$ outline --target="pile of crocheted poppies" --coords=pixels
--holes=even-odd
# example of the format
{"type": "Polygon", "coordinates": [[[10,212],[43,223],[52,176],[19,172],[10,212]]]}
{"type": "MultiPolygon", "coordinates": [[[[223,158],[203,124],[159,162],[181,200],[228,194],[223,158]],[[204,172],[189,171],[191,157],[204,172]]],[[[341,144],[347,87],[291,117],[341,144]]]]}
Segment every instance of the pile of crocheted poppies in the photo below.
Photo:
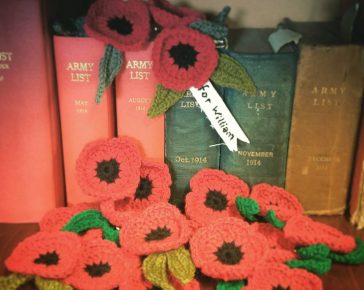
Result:
{"type": "Polygon", "coordinates": [[[83,149],[77,162],[77,171],[79,184],[85,193],[96,198],[97,202],[79,204],[72,207],[57,208],[46,214],[40,223],[40,231],[20,242],[5,262],[6,267],[14,274],[0,278],[0,289],[14,289],[31,280],[41,289],[127,290],[162,289],[166,290],[181,289],[200,289],[199,277],[206,276],[216,280],[217,290],[230,289],[269,290],[273,289],[308,290],[324,289],[319,276],[329,271],[333,262],[355,264],[364,263],[364,243],[327,225],[316,222],[303,214],[303,208],[294,196],[281,188],[265,184],[258,184],[249,189],[248,185],[237,177],[216,169],[202,169],[190,179],[190,191],[186,197],[185,214],[169,203],[171,179],[168,167],[162,163],[143,160],[133,140],[123,137],[92,142],[83,149]]]}

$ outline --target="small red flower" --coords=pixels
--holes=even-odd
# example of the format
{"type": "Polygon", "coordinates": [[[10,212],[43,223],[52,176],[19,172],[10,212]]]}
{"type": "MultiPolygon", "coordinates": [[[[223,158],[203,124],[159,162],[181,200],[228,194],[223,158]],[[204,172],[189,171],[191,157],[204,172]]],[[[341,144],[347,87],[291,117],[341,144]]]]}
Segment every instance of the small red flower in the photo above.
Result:
{"type": "Polygon", "coordinates": [[[165,28],[157,37],[153,48],[152,57],[154,63],[153,70],[160,84],[169,89],[179,91],[183,91],[193,87],[199,88],[206,83],[212,74],[216,67],[218,62],[218,54],[213,39],[195,30],[185,27],[177,27],[173,28],[165,28]]]}
{"type": "Polygon", "coordinates": [[[241,280],[246,278],[251,275],[254,269],[254,265],[263,257],[268,248],[266,239],[250,227],[248,223],[240,219],[232,217],[229,217],[220,219],[197,230],[190,240],[190,249],[192,258],[196,267],[201,268],[202,273],[213,278],[220,279],[227,281],[232,280],[241,280]]]}
{"type": "Polygon", "coordinates": [[[184,244],[189,240],[191,234],[191,230],[186,219],[175,206],[167,203],[158,203],[146,208],[143,212],[131,219],[129,219],[121,229],[120,234],[120,242],[124,248],[133,253],[139,255],[146,255],[157,252],[163,252],[178,248],[184,244]]]}
{"type": "Polygon", "coordinates": [[[19,243],[10,256],[5,262],[6,266],[10,271],[27,275],[36,275],[47,278],[61,279],[66,277],[72,273],[75,268],[81,246],[81,238],[74,233],[64,232],[54,232],[50,233],[46,232],[38,232],[19,243]]]}
{"type": "Polygon", "coordinates": [[[122,1],[118,0],[98,0],[93,4],[91,5],[86,16],[84,29],[89,36],[102,41],[107,44],[110,44],[122,51],[134,51],[141,50],[146,43],[148,39],[150,28],[148,6],[141,0],[126,0],[122,1]]]}
{"type": "Polygon", "coordinates": [[[106,140],[95,141],[86,145],[82,151],[77,161],[76,168],[78,181],[82,190],[87,194],[95,197],[100,200],[124,198],[132,196],[137,188],[139,182],[141,159],[136,145],[129,139],[129,138],[124,137],[120,138],[114,138],[106,140]]]}
{"type": "Polygon", "coordinates": [[[237,177],[223,172],[224,171],[213,169],[203,169],[192,177],[190,183],[191,192],[188,193],[186,197],[186,215],[192,220],[201,225],[207,224],[217,219],[230,216],[241,217],[235,205],[235,200],[238,195],[246,197],[249,195],[249,188],[247,184],[237,177]]]}
{"type": "Polygon", "coordinates": [[[356,243],[354,238],[352,236],[346,235],[337,229],[325,224],[318,222],[314,221],[310,218],[306,216],[296,216],[288,220],[284,228],[284,233],[285,237],[298,246],[307,246],[317,244],[323,244],[327,245],[330,249],[337,252],[346,253],[353,251],[356,247],[356,243]]]}
{"type": "Polygon", "coordinates": [[[269,210],[273,210],[278,218],[284,221],[286,221],[291,217],[295,215],[303,215],[304,209],[295,196],[290,193],[282,188],[263,183],[253,186],[250,198],[254,199],[258,203],[261,210],[261,214],[266,215],[269,210]]]}
{"type": "Polygon", "coordinates": [[[101,203],[100,206],[102,214],[113,224],[120,227],[129,217],[132,212],[138,211],[146,208],[152,204],[160,202],[168,202],[170,195],[171,176],[170,175],[168,166],[163,163],[143,160],[140,170],[140,178],[138,187],[134,193],[133,197],[120,200],[108,200],[101,203]]]}

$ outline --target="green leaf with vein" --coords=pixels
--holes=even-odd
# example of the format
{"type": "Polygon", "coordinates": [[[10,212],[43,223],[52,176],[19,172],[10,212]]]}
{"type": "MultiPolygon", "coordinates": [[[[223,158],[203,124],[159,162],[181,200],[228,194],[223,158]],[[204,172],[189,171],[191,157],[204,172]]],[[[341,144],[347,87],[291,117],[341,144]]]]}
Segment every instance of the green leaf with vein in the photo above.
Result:
{"type": "Polygon", "coordinates": [[[323,244],[315,244],[317,245],[312,245],[299,248],[297,251],[298,255],[303,259],[323,259],[328,258],[328,257],[330,253],[330,248],[323,244]]]}
{"type": "Polygon", "coordinates": [[[151,254],[145,258],[142,265],[144,277],[150,282],[154,285],[159,287],[165,290],[174,290],[174,287],[170,283],[168,279],[167,268],[167,257],[165,253],[155,253],[151,254]]]}
{"type": "Polygon", "coordinates": [[[237,90],[243,93],[246,93],[251,95],[255,95],[256,91],[256,87],[252,79],[244,67],[237,61],[231,57],[221,52],[219,59],[218,66],[217,68],[210,78],[214,82],[219,85],[223,87],[232,88],[237,90]]]}
{"type": "Polygon", "coordinates": [[[0,289],[12,290],[16,290],[17,289],[22,285],[31,280],[35,277],[32,276],[24,275],[16,273],[13,273],[7,276],[0,276],[0,289]]]}
{"type": "Polygon", "coordinates": [[[166,252],[168,268],[169,272],[183,284],[187,284],[194,278],[195,274],[195,267],[192,261],[189,251],[182,246],[180,248],[166,252]]]}
{"type": "Polygon", "coordinates": [[[241,216],[245,217],[248,221],[256,221],[256,218],[253,216],[260,213],[260,208],[258,204],[255,200],[249,198],[245,198],[241,196],[238,196],[235,201],[236,206],[241,216]]]}
{"type": "Polygon", "coordinates": [[[148,112],[148,116],[151,117],[155,117],[164,113],[180,99],[184,96],[185,92],[186,91],[176,91],[168,89],[161,85],[157,86],[156,94],[153,100],[153,102],[148,112]]]}
{"type": "Polygon", "coordinates": [[[290,260],[285,263],[291,268],[302,268],[319,275],[322,275],[330,271],[332,265],[332,261],[329,259],[308,259],[302,260],[297,259],[293,260],[290,260]]]}
{"type": "Polygon", "coordinates": [[[35,279],[35,284],[38,288],[40,290],[73,290],[73,287],[69,285],[65,284],[58,280],[54,280],[42,278],[43,277],[36,276],[35,279]]]}
{"type": "Polygon", "coordinates": [[[242,281],[230,281],[224,282],[226,281],[220,281],[217,285],[216,290],[239,290],[243,289],[245,285],[245,281],[241,280],[242,281]]]}

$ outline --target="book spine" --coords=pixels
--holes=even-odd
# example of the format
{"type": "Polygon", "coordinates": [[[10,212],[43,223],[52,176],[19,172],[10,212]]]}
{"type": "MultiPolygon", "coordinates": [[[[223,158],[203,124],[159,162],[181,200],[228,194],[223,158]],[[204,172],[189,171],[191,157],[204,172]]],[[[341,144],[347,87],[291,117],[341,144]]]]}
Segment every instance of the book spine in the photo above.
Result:
{"type": "Polygon", "coordinates": [[[13,1],[1,1],[0,18],[0,97],[1,101],[0,112],[0,156],[1,162],[0,169],[1,189],[0,222],[37,222],[49,210],[64,203],[64,194],[62,160],[60,137],[58,108],[53,79],[53,64],[50,57],[48,35],[43,7],[41,1],[29,1],[25,0],[13,1]]]}
{"type": "Polygon", "coordinates": [[[295,97],[292,120],[286,182],[286,189],[296,195],[304,206],[306,212],[312,214],[342,214],[346,206],[346,200],[349,186],[355,142],[359,120],[362,98],[362,89],[360,53],[360,47],[347,45],[343,46],[320,47],[304,46],[301,51],[298,71],[295,97]]]}
{"type": "Polygon", "coordinates": [[[117,122],[117,128],[118,136],[128,136],[134,138],[139,145],[144,158],[164,162],[164,115],[152,119],[146,115],[155,95],[157,81],[152,70],[153,62],[151,58],[153,43],[144,50],[129,52],[125,52],[123,67],[121,72],[116,79],[116,100],[117,122]]]}
{"type": "Polygon", "coordinates": [[[94,39],[82,37],[72,37],[54,36],[54,45],[57,77],[59,102],[61,118],[62,137],[66,186],[67,203],[71,205],[85,201],[94,201],[91,197],[86,196],[81,190],[77,182],[75,169],[76,161],[81,151],[86,144],[94,140],[110,138],[114,136],[114,102],[112,96],[111,87],[105,91],[100,104],[95,103],[96,90],[98,83],[99,62],[103,55],[104,51],[104,44],[94,39]]]}
{"type": "Polygon", "coordinates": [[[188,93],[166,112],[165,133],[165,161],[170,168],[172,179],[171,197],[170,202],[183,209],[185,196],[189,191],[189,182],[192,176],[200,170],[204,168],[219,168],[220,150],[220,139],[215,130],[211,128],[210,123],[199,107],[192,94],[188,93]]]}
{"type": "Polygon", "coordinates": [[[263,182],[284,187],[291,115],[297,62],[297,53],[269,54],[259,54],[231,53],[231,55],[244,66],[254,81],[257,88],[255,96],[230,89],[225,89],[224,98],[226,104],[237,121],[249,138],[250,144],[239,141],[237,152],[231,152],[225,146],[221,146],[221,153],[220,168],[243,179],[251,186],[263,182]]]}

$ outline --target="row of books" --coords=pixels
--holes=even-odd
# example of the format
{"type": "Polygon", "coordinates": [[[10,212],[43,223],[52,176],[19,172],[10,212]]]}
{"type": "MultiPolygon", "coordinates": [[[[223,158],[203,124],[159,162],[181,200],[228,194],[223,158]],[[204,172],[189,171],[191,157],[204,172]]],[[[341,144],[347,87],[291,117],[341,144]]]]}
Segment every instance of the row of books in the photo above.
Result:
{"type": "MultiPolygon", "coordinates": [[[[250,185],[265,182],[283,187],[297,195],[308,213],[327,214],[341,214],[345,211],[351,179],[363,93],[362,55],[364,49],[354,45],[304,45],[300,48],[294,46],[276,54],[264,46],[269,31],[237,31],[231,35],[231,55],[244,65],[258,87],[256,95],[243,94],[231,89],[218,89],[226,104],[250,139],[250,144],[240,143],[238,152],[230,152],[210,125],[191,94],[187,94],[163,116],[151,119],[146,116],[154,95],[156,83],[152,70],[151,45],[145,51],[125,53],[123,67],[113,86],[106,90],[100,104],[96,104],[95,97],[99,71],[98,67],[105,45],[90,38],[55,36],[52,40],[42,20],[41,1],[14,1],[7,9],[1,9],[0,18],[4,33],[0,33],[0,121],[1,189],[0,222],[36,222],[49,208],[91,200],[78,187],[75,176],[75,162],[84,145],[95,139],[126,135],[138,140],[145,158],[164,161],[169,165],[173,180],[171,203],[181,206],[188,189],[190,177],[204,167],[218,168],[242,178],[250,185]]],[[[362,190],[353,196],[352,211],[361,217],[360,194],[364,195],[362,190]]]]}

